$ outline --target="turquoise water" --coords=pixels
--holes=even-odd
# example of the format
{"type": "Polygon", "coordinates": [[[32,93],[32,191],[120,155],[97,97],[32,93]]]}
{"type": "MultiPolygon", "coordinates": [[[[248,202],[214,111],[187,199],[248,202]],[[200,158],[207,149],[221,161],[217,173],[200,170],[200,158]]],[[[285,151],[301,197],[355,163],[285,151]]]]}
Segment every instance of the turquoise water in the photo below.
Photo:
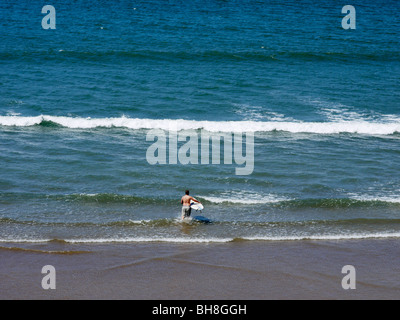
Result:
{"type": "MultiPolygon", "coordinates": [[[[25,1],[0,3],[0,241],[5,242],[62,240],[74,242],[143,241],[200,241],[333,239],[380,237],[400,237],[400,104],[399,3],[395,1],[353,1],[357,14],[357,30],[344,30],[341,26],[342,6],[335,1],[195,1],[122,1],[55,1],[57,30],[42,30],[41,5],[25,1]],[[173,128],[182,134],[188,129],[199,135],[204,131],[216,136],[221,133],[250,132],[254,134],[254,168],[249,175],[235,175],[237,163],[203,164],[150,164],[145,154],[154,142],[146,140],[149,130],[173,128]],[[210,225],[179,221],[180,198],[186,188],[203,203],[206,209],[201,213],[215,221],[210,225]]],[[[178,141],[179,149],[186,141],[178,141]]],[[[202,143],[199,139],[199,160],[202,143]]]]}

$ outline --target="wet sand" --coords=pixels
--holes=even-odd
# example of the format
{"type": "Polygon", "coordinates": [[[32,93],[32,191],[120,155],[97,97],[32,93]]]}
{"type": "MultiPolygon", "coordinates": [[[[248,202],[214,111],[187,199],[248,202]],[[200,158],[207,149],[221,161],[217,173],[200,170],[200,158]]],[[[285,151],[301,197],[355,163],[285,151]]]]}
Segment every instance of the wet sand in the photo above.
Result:
{"type": "Polygon", "coordinates": [[[375,240],[328,241],[297,241],[265,242],[247,241],[216,244],[133,243],[129,244],[71,244],[60,242],[41,244],[0,244],[0,299],[87,299],[182,300],[239,300],[296,299],[400,299],[400,267],[399,262],[400,250],[399,241],[393,239],[375,240]],[[56,270],[56,290],[43,290],[40,283],[45,275],[40,272],[45,265],[53,265],[56,270]],[[356,290],[343,290],[341,283],[344,276],[341,272],[344,265],[353,265],[356,269],[356,290]]]}

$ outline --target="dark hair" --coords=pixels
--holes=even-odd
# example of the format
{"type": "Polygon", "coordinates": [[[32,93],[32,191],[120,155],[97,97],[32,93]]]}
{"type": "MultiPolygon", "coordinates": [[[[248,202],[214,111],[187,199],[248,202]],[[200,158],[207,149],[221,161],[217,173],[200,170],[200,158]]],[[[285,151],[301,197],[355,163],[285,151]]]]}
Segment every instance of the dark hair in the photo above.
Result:
{"type": "Polygon", "coordinates": [[[189,190],[186,190],[185,193],[187,195],[189,195],[189,190]]]}

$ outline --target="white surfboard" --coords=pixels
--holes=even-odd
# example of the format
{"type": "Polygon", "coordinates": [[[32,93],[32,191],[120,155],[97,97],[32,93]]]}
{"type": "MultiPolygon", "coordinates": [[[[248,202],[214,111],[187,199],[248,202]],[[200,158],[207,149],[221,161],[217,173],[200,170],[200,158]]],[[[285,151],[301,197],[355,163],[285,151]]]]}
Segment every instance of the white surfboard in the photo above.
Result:
{"type": "Polygon", "coordinates": [[[190,207],[194,210],[198,211],[202,211],[204,208],[204,206],[200,203],[195,202],[192,200],[191,199],[191,203],[190,207]]]}

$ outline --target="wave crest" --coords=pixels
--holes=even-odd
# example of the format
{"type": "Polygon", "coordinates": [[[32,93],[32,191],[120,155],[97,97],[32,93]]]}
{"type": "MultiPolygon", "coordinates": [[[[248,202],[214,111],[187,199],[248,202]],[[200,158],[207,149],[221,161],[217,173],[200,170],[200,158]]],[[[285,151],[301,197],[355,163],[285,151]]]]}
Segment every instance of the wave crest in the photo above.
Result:
{"type": "Polygon", "coordinates": [[[344,133],[370,135],[392,135],[400,132],[400,121],[382,122],[361,121],[321,122],[275,121],[201,121],[178,119],[145,119],[121,117],[119,118],[89,118],[54,116],[43,115],[34,117],[12,116],[0,116],[0,126],[28,127],[33,126],[60,127],[75,129],[114,128],[125,128],[133,130],[140,130],[159,129],[169,131],[196,130],[202,129],[211,132],[272,132],[279,131],[293,133],[334,134],[344,133]]]}
{"type": "MultiPolygon", "coordinates": [[[[249,241],[326,241],[353,240],[376,239],[396,239],[400,238],[400,233],[396,232],[382,232],[380,233],[360,233],[338,234],[327,234],[296,236],[255,236],[247,237],[227,238],[209,237],[211,238],[193,237],[138,237],[116,238],[95,238],[67,239],[63,241],[68,244],[89,244],[126,243],[147,243],[151,242],[170,243],[223,243],[249,241]]],[[[0,243],[48,243],[54,241],[51,239],[0,239],[0,243]]],[[[56,251],[52,252],[46,252],[44,253],[72,254],[89,253],[86,251],[69,251],[59,252],[56,251]]],[[[0,249],[9,249],[6,247],[0,247],[0,249]]]]}

